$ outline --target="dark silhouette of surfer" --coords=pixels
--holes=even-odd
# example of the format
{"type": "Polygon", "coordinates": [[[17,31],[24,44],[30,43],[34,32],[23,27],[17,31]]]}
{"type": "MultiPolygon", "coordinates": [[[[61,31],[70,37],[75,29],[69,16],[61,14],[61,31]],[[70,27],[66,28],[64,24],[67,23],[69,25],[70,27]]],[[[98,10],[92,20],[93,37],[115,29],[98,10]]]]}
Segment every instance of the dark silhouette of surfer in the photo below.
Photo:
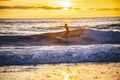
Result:
{"type": "Polygon", "coordinates": [[[67,24],[66,24],[63,26],[66,30],[63,36],[64,37],[68,37],[69,32],[70,34],[69,28],[67,24]]]}

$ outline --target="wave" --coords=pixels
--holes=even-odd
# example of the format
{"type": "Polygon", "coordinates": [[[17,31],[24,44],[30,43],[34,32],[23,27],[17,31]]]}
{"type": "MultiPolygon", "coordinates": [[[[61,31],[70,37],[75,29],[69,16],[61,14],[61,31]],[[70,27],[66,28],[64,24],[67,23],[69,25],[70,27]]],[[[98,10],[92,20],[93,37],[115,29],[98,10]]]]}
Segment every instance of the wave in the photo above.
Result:
{"type": "Polygon", "coordinates": [[[120,32],[118,31],[107,31],[99,30],[87,29],[79,28],[81,29],[71,30],[70,32],[68,36],[69,37],[63,38],[63,36],[65,32],[63,31],[64,32],[59,32],[47,33],[34,35],[20,36],[0,36],[0,45],[71,45],[78,44],[76,45],[83,44],[119,44],[120,42],[120,32]]]}
{"type": "Polygon", "coordinates": [[[104,24],[93,26],[91,26],[91,28],[100,29],[106,30],[104,29],[109,30],[107,29],[112,30],[116,30],[120,31],[120,24],[118,23],[114,23],[110,24],[104,24]],[[101,28],[101,26],[102,26],[102,27],[101,28]]]}
{"type": "Polygon", "coordinates": [[[0,66],[5,65],[30,65],[45,64],[49,64],[66,63],[71,63],[88,62],[120,62],[120,46],[116,45],[109,44],[107,45],[102,45],[98,44],[100,45],[88,45],[82,46],[78,45],[72,46],[41,46],[33,47],[25,48],[27,47],[17,48],[10,48],[12,47],[5,49],[1,49],[0,52],[0,66]]]}

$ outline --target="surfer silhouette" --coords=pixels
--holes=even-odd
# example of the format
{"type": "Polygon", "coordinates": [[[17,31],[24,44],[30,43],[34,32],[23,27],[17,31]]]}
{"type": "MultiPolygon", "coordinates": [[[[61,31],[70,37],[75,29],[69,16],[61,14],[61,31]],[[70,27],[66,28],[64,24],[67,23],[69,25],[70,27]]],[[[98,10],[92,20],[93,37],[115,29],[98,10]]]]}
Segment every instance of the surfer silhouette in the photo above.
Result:
{"type": "Polygon", "coordinates": [[[67,24],[66,24],[63,26],[66,30],[63,36],[64,37],[68,37],[69,32],[70,34],[69,28],[67,24]]]}

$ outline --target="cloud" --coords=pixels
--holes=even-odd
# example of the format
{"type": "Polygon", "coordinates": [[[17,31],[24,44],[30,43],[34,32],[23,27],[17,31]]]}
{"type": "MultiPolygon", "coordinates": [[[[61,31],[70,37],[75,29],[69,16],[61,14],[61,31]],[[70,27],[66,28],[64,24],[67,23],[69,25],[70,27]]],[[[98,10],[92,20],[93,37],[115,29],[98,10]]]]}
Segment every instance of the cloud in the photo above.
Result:
{"type": "Polygon", "coordinates": [[[61,7],[55,7],[47,5],[44,5],[40,6],[0,6],[0,9],[39,9],[52,10],[59,10],[63,8],[61,7]]]}
{"type": "MultiPolygon", "coordinates": [[[[39,5],[35,6],[0,6],[0,9],[38,9],[51,10],[60,10],[64,8],[60,7],[57,7],[46,5],[39,5]]],[[[78,10],[87,11],[101,11],[114,10],[120,10],[120,8],[87,8],[83,7],[85,8],[80,7],[82,8],[78,7],[71,7],[68,9],[73,10],[80,11],[78,10]]]]}
{"type": "Polygon", "coordinates": [[[11,0],[0,0],[1,1],[13,1],[11,0]]]}
{"type": "Polygon", "coordinates": [[[120,8],[97,8],[96,10],[100,11],[107,10],[120,10],[120,8]]]}
{"type": "Polygon", "coordinates": [[[90,11],[101,11],[114,10],[120,10],[120,8],[74,8],[72,9],[77,10],[90,11]]]}
{"type": "Polygon", "coordinates": [[[56,7],[45,5],[39,7],[37,8],[46,9],[53,9],[58,10],[63,8],[61,7],[56,7]]]}
{"type": "Polygon", "coordinates": [[[0,9],[31,9],[32,7],[19,6],[0,6],[0,9]]]}

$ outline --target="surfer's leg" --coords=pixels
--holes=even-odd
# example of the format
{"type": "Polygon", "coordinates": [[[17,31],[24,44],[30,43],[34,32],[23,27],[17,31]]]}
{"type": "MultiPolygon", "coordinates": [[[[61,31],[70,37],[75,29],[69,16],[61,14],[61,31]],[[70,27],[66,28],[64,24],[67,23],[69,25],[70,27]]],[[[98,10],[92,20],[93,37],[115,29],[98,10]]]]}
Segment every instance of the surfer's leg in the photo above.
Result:
{"type": "Polygon", "coordinates": [[[70,32],[64,32],[66,33],[62,36],[65,37],[67,38],[69,33],[70,32]]]}

